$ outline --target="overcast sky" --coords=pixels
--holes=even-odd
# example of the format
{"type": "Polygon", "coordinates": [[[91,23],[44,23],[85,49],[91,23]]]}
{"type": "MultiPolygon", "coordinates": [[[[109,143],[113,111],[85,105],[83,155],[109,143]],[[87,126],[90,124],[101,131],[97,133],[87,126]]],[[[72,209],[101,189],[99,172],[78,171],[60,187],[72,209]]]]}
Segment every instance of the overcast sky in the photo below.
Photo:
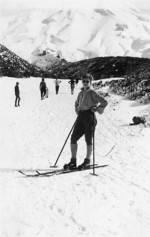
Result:
{"type": "MultiPolygon", "coordinates": [[[[115,3],[116,4],[118,0],[0,0],[0,9],[21,9],[40,8],[53,8],[62,7],[60,8],[67,7],[77,8],[84,7],[88,7],[92,6],[98,2],[105,1],[110,1],[115,3]]],[[[122,0],[125,2],[129,1],[130,3],[134,3],[135,7],[150,9],[150,0],[122,0]]]]}

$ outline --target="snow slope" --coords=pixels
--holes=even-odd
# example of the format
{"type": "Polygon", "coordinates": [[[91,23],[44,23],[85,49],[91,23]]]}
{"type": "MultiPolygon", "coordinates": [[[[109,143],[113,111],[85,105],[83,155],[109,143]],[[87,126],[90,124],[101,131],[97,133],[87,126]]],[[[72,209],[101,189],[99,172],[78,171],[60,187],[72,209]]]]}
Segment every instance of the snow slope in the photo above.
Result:
{"type": "MultiPolygon", "coordinates": [[[[149,143],[150,129],[143,126],[129,126],[133,116],[149,112],[149,105],[145,106],[138,106],[131,101],[125,100],[118,96],[112,95],[107,98],[109,103],[103,115],[97,115],[98,123],[95,136],[95,144],[96,162],[100,165],[107,165],[107,167],[95,169],[97,176],[91,175],[89,171],[80,172],[49,177],[33,178],[25,178],[16,170],[23,169],[27,172],[37,169],[44,171],[54,164],[68,134],[76,118],[74,110],[74,103],[80,88],[80,83],[75,89],[74,95],[71,95],[69,85],[67,80],[62,81],[59,94],[56,96],[53,80],[45,80],[49,89],[49,98],[40,101],[39,85],[41,78],[29,79],[1,78],[0,83],[0,128],[1,132],[0,139],[0,148],[1,152],[0,161],[0,237],[50,237],[75,237],[79,236],[88,237],[111,237],[115,236],[120,237],[150,237],[150,188],[149,184],[150,176],[149,168],[150,166],[150,152],[149,143]],[[21,101],[21,107],[14,108],[14,88],[16,81],[20,81],[21,101]]],[[[64,163],[68,162],[70,158],[70,146],[68,141],[58,162],[58,166],[62,167],[64,163]]],[[[85,157],[85,146],[84,137],[79,141],[78,164],[82,162],[85,157]]]]}

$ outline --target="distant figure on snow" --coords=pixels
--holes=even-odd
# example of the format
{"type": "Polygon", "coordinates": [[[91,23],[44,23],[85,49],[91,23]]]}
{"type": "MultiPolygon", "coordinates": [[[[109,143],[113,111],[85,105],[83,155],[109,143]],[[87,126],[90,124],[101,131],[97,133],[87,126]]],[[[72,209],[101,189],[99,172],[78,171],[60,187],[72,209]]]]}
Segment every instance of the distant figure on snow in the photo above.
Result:
{"type": "Polygon", "coordinates": [[[74,90],[76,82],[74,79],[71,79],[68,83],[70,84],[71,92],[71,94],[74,94],[74,90]]]}
{"type": "Polygon", "coordinates": [[[41,96],[41,100],[45,98],[43,97],[46,96],[46,84],[44,78],[42,78],[42,81],[40,83],[40,88],[41,96]]]}
{"type": "Polygon", "coordinates": [[[86,146],[86,156],[82,164],[78,166],[79,171],[80,170],[85,169],[90,167],[91,156],[93,148],[93,138],[95,129],[97,122],[95,112],[102,114],[108,102],[93,89],[91,87],[92,79],[93,79],[92,75],[88,74],[84,74],[82,77],[82,83],[83,87],[79,93],[77,99],[75,103],[75,110],[77,114],[77,118],[74,127],[71,137],[71,159],[69,163],[64,165],[64,169],[68,169],[71,170],[77,167],[77,147],[78,147],[77,143],[80,138],[84,135],[85,136],[86,146]]]}
{"type": "Polygon", "coordinates": [[[15,107],[20,106],[20,95],[19,82],[16,82],[15,91],[15,97],[16,95],[15,103],[15,107]]]}
{"type": "Polygon", "coordinates": [[[55,83],[55,89],[57,95],[59,91],[59,85],[61,82],[61,80],[57,79],[53,82],[55,83]]]}

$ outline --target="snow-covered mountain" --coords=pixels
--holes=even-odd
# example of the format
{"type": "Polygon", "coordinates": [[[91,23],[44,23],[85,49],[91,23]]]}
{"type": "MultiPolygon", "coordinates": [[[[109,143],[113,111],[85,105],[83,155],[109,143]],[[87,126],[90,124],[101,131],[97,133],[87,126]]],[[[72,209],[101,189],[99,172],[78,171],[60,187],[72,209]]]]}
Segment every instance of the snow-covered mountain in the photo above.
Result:
{"type": "Polygon", "coordinates": [[[102,1],[102,2],[94,6],[90,9],[82,9],[40,10],[34,9],[10,15],[0,16],[0,43],[4,45],[23,58],[33,63],[37,60],[38,56],[44,56],[44,59],[52,60],[58,55],[68,61],[74,61],[101,56],[124,56],[145,57],[150,58],[150,17],[145,13],[130,4],[120,1],[115,4],[111,4],[106,1],[102,1]]]}

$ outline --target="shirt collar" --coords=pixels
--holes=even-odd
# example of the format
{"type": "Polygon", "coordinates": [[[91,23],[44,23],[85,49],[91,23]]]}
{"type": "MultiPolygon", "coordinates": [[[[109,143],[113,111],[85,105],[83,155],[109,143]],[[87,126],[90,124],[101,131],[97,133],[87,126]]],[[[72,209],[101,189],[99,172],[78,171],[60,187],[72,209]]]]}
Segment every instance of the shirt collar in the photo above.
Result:
{"type": "Polygon", "coordinates": [[[88,86],[85,90],[83,86],[81,89],[82,91],[86,91],[90,90],[90,85],[89,88],[88,86]]]}

